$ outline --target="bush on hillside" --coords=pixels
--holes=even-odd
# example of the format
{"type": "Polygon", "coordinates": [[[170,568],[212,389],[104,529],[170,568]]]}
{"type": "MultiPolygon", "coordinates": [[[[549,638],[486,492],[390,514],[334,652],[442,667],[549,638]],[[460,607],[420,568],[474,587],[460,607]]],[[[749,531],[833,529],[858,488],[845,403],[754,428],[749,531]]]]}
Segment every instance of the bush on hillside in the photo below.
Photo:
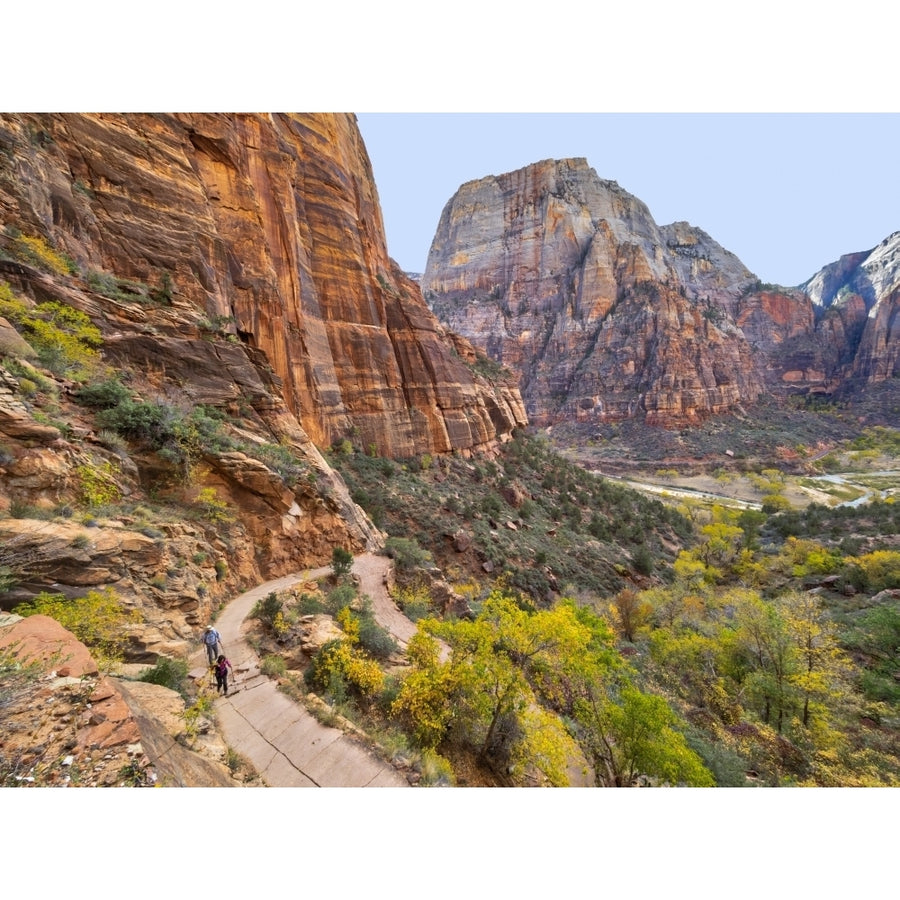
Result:
{"type": "Polygon", "coordinates": [[[138,681],[164,686],[179,693],[184,699],[188,699],[187,685],[188,667],[186,661],[160,657],[154,666],[143,671],[138,677],[138,681]]]}

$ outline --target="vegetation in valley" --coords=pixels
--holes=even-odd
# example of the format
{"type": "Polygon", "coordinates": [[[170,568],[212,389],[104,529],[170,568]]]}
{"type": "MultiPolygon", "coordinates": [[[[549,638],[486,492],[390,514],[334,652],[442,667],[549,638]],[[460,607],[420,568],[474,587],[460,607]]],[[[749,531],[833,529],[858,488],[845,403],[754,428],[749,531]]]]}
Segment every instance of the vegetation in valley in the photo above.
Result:
{"type": "Polygon", "coordinates": [[[677,549],[691,536],[692,526],[677,510],[589,473],[563,458],[545,441],[522,433],[502,448],[496,459],[428,458],[396,461],[367,454],[349,444],[338,448],[329,457],[349,485],[352,497],[390,537],[412,542],[428,555],[452,583],[492,582],[502,578],[504,584],[538,603],[549,603],[562,592],[604,595],[655,578],[668,578],[677,549]]]}
{"type": "MultiPolygon", "coordinates": [[[[542,442],[520,435],[488,472],[473,464],[448,461],[445,468],[379,460],[345,449],[335,459],[360,503],[374,508],[382,526],[419,553],[418,561],[399,566],[398,604],[416,608],[419,631],[409,648],[410,670],[401,680],[390,708],[415,746],[443,755],[455,764],[472,759],[498,783],[561,783],[571,776],[572,759],[580,759],[597,784],[666,783],[728,785],[900,785],[900,710],[895,675],[900,669],[900,555],[895,504],[891,498],[858,506],[745,509],[711,505],[693,510],[687,530],[666,506],[652,501],[642,526],[656,555],[643,578],[623,539],[619,582],[588,578],[557,566],[583,536],[573,515],[543,518],[549,508],[559,511],[566,499],[589,498],[580,517],[582,528],[600,507],[586,480],[572,473],[574,490],[558,490],[571,470],[542,442]],[[444,573],[464,573],[457,529],[475,533],[478,513],[488,519],[487,537],[474,560],[486,560],[507,519],[517,526],[503,540],[503,563],[488,574],[468,566],[468,614],[444,614],[420,577],[437,562],[444,573]],[[648,741],[654,727],[666,728],[666,748],[683,747],[680,770],[643,747],[632,767],[598,751],[624,751],[629,721],[640,721],[648,741]],[[541,556],[548,574],[567,587],[556,592],[515,577],[516,568],[534,544],[536,530],[558,546],[559,555],[541,556]],[[589,665],[582,646],[541,631],[569,615],[593,633],[588,642],[598,654],[589,665]],[[535,504],[526,517],[513,505],[484,510],[485,497],[503,487],[535,504]],[[579,720],[575,698],[589,689],[593,719],[579,720]],[[399,482],[416,503],[400,505],[390,495],[399,482]],[[672,560],[660,535],[678,543],[672,560]],[[552,681],[556,665],[566,670],[562,685],[552,681]],[[381,488],[365,476],[378,466],[381,488]],[[470,486],[460,482],[460,471],[469,471],[470,486]],[[537,733],[548,743],[535,746],[537,733]]],[[[841,446],[850,454],[873,444],[890,455],[897,434],[876,427],[841,446]]],[[[781,469],[765,469],[759,487],[772,492],[785,478],[781,469]]],[[[635,515],[608,502],[611,518],[635,515]]],[[[626,503],[636,503],[630,491],[614,486],[626,503]]]]}

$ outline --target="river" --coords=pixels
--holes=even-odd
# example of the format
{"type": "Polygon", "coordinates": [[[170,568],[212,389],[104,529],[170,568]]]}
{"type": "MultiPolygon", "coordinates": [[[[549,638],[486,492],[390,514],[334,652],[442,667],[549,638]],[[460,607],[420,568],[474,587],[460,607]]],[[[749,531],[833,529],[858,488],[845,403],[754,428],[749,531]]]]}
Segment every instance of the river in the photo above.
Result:
{"type": "MultiPolygon", "coordinates": [[[[702,500],[743,509],[761,509],[763,504],[719,493],[631,480],[626,478],[610,475],[594,470],[594,474],[642,492],[670,497],[679,497],[702,500]]],[[[807,481],[819,481],[837,485],[843,485],[865,491],[863,495],[857,498],[840,502],[835,506],[860,506],[874,499],[884,499],[896,493],[898,488],[876,489],[860,482],[857,478],[888,477],[900,479],[900,471],[885,470],[872,472],[832,474],[810,477],[807,481]]]]}
{"type": "MultiPolygon", "coordinates": [[[[845,485],[866,491],[862,496],[853,500],[844,501],[836,505],[855,507],[869,502],[873,499],[885,499],[896,492],[896,488],[890,488],[882,490],[875,489],[854,479],[854,474],[858,477],[858,473],[845,473],[843,474],[830,474],[816,477],[816,480],[823,481],[834,484],[845,485]]],[[[864,472],[865,477],[887,477],[900,478],[900,471],[892,471],[864,472]]]]}

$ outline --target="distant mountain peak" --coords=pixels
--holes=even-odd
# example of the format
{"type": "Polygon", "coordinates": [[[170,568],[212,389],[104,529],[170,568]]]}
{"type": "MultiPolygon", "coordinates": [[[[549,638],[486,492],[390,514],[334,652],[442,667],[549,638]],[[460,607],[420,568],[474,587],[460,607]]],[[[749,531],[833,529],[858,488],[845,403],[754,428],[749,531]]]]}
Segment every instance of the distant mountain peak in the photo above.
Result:
{"type": "Polygon", "coordinates": [[[764,285],[738,258],[701,229],[683,220],[658,227],[645,203],[613,182],[602,180],[583,158],[541,161],[506,174],[466,183],[445,205],[421,280],[424,296],[443,322],[517,373],[530,418],[540,424],[568,420],[597,422],[636,417],[656,424],[683,425],[755,400],[762,392],[832,392],[849,379],[881,378],[896,370],[898,339],[887,322],[870,329],[865,320],[892,295],[900,267],[900,232],[869,252],[845,256],[796,290],[764,285]],[[840,315],[823,320],[822,310],[833,304],[840,315]]]}

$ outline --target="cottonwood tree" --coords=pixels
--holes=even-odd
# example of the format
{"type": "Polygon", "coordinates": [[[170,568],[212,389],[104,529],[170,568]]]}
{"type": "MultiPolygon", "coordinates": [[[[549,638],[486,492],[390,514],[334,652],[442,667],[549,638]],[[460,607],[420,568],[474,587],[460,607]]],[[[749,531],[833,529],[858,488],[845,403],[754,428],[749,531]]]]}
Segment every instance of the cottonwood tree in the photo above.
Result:
{"type": "Polygon", "coordinates": [[[441,622],[423,619],[408,649],[412,668],[404,680],[392,707],[424,745],[435,748],[444,740],[468,744],[488,765],[511,767],[514,771],[539,770],[551,784],[564,784],[566,763],[577,757],[576,745],[592,765],[598,785],[630,785],[638,771],[671,783],[709,784],[712,778],[675,729],[675,717],[667,704],[630,686],[622,657],[616,652],[610,627],[596,614],[567,600],[550,609],[535,612],[521,608],[513,598],[496,591],[489,597],[475,622],[441,622]],[[437,638],[449,646],[449,657],[442,659],[437,638]]]}
{"type": "Polygon", "coordinates": [[[843,701],[847,691],[846,684],[851,668],[849,660],[838,645],[835,629],[817,596],[809,592],[789,591],[770,601],[753,592],[747,591],[735,608],[734,650],[743,657],[744,675],[737,678],[756,704],[761,719],[781,733],[794,717],[805,729],[812,726],[814,716],[823,725],[843,701]]]}
{"type": "Polygon", "coordinates": [[[810,592],[790,591],[778,597],[775,603],[794,642],[799,664],[796,668],[794,679],[801,703],[800,719],[804,727],[811,727],[814,715],[829,719],[831,712],[847,694],[847,682],[851,669],[850,661],[838,644],[835,625],[824,609],[818,596],[810,592]]]}
{"type": "Polygon", "coordinates": [[[409,643],[408,654],[412,667],[401,686],[391,710],[404,719],[421,745],[433,749],[446,739],[470,746],[482,761],[496,768],[502,766],[522,769],[527,765],[539,769],[551,783],[565,783],[565,767],[575,748],[564,727],[553,714],[541,707],[528,675],[553,665],[553,658],[566,655],[566,645],[571,639],[566,615],[552,612],[531,613],[518,607],[514,599],[494,591],[475,621],[439,622],[433,619],[420,619],[418,632],[409,643]],[[449,646],[449,657],[442,659],[438,638],[449,646]]]}
{"type": "Polygon", "coordinates": [[[595,696],[589,689],[574,704],[573,712],[582,728],[582,741],[594,765],[598,783],[619,787],[632,785],[640,774],[650,775],[666,783],[696,786],[714,786],[714,779],[697,754],[689,748],[683,735],[675,729],[676,716],[663,698],[642,692],[628,683],[619,690],[618,702],[611,702],[595,696]]]}
{"type": "Polygon", "coordinates": [[[741,658],[738,666],[744,670],[737,676],[752,703],[756,705],[759,716],[764,723],[773,725],[779,733],[783,730],[786,717],[797,704],[793,678],[799,665],[794,649],[793,641],[783,618],[776,607],[754,592],[746,592],[741,598],[735,612],[736,622],[734,648],[741,658]]]}
{"type": "Polygon", "coordinates": [[[653,611],[652,606],[637,592],[629,588],[625,588],[616,594],[609,605],[609,611],[616,627],[626,640],[633,643],[639,630],[648,622],[653,611]]]}

